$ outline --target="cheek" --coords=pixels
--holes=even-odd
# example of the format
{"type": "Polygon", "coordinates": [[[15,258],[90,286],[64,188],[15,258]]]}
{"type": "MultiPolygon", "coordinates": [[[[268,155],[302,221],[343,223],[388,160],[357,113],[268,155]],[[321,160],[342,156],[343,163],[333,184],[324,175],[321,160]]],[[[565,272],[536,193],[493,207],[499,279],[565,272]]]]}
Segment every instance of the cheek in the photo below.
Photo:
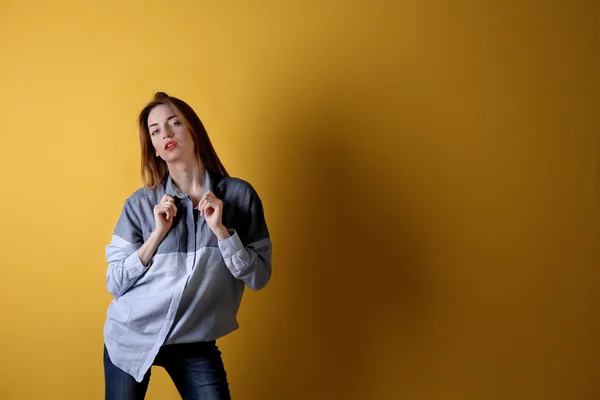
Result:
{"type": "Polygon", "coordinates": [[[158,151],[160,150],[160,146],[158,144],[158,139],[155,139],[153,136],[151,139],[152,149],[153,147],[154,151],[158,151]]]}

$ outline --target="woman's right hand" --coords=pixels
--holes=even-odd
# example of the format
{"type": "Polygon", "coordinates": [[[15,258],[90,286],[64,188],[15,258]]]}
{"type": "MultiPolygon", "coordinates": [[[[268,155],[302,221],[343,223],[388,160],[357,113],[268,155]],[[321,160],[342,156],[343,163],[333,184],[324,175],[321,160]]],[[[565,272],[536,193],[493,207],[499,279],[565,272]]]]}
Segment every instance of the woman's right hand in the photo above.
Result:
{"type": "Polygon", "coordinates": [[[166,194],[165,194],[159,203],[159,204],[154,207],[155,229],[156,232],[162,235],[166,235],[172,227],[173,220],[177,213],[177,208],[175,204],[174,198],[166,194]]]}

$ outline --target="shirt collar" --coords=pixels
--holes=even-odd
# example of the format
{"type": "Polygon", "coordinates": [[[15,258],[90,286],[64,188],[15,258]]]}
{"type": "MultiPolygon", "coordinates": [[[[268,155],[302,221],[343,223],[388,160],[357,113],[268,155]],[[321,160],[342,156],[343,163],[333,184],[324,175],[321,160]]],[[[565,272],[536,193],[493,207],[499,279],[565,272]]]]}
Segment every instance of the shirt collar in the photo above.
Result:
{"type": "MultiPolygon", "coordinates": [[[[182,192],[175,184],[172,179],[171,175],[169,173],[166,183],[165,189],[165,193],[170,196],[184,199],[188,197],[186,193],[182,192]]],[[[211,186],[211,177],[208,171],[205,169],[205,179],[204,192],[201,194],[204,195],[207,191],[212,190],[211,186]]]]}

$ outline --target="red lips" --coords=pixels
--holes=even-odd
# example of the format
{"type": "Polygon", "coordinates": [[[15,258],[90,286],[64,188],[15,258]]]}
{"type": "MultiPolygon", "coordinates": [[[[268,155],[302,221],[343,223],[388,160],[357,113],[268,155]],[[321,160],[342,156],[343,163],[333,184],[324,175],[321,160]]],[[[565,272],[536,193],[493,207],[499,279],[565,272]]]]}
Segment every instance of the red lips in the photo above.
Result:
{"type": "Polygon", "coordinates": [[[164,149],[167,150],[171,150],[175,148],[178,145],[176,141],[169,141],[165,144],[164,149]]]}

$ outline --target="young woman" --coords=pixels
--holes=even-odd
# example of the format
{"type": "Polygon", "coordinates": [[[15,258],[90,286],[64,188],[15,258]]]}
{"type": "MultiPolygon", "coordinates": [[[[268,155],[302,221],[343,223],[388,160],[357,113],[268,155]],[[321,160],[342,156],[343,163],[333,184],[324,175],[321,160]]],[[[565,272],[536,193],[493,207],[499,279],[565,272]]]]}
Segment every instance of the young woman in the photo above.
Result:
{"type": "Polygon", "coordinates": [[[251,185],[243,180],[229,177],[213,148],[203,124],[190,106],[181,100],[160,92],[141,112],[139,118],[143,187],[135,192],[126,200],[111,241],[106,250],[108,264],[107,289],[114,297],[108,308],[104,332],[104,364],[106,399],[144,399],[153,365],[165,367],[183,399],[230,399],[226,374],[216,340],[238,328],[236,316],[245,286],[257,291],[266,285],[271,275],[271,244],[260,198],[251,185]]]}

